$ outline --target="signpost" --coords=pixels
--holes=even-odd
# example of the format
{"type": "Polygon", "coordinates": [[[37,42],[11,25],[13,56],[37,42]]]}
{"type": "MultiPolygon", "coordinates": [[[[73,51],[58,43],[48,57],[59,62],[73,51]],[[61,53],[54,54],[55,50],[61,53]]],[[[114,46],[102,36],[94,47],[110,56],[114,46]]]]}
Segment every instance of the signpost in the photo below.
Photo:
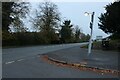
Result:
{"type": "Polygon", "coordinates": [[[90,55],[92,46],[92,39],[93,27],[94,16],[95,12],[90,13],[86,12],[85,13],[86,17],[87,15],[91,15],[90,27],[91,31],[90,36],[88,49],[88,57],[90,55]]]}

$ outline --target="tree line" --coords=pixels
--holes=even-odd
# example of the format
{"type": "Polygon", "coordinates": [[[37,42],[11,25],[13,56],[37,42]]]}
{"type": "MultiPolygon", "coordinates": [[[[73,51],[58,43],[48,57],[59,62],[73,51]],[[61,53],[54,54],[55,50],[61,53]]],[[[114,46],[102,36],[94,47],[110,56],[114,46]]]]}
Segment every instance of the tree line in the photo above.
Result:
{"type": "MultiPolygon", "coordinates": [[[[20,45],[32,45],[49,44],[53,44],[68,43],[81,42],[88,41],[90,37],[89,34],[85,35],[82,31],[80,27],[78,25],[74,25],[70,22],[72,21],[68,19],[64,20],[61,24],[61,19],[60,13],[58,7],[54,3],[50,2],[44,2],[39,4],[37,9],[35,9],[35,14],[31,16],[30,14],[31,6],[29,2],[21,2],[17,1],[19,2],[2,2],[2,44],[3,46],[20,45]],[[31,32],[28,28],[29,26],[24,25],[27,23],[23,22],[29,17],[29,22],[31,22],[30,28],[31,27],[36,31],[31,32]]],[[[105,8],[106,12],[101,14],[102,15],[98,18],[99,20],[98,27],[106,33],[111,35],[110,37],[113,39],[120,39],[120,15],[119,17],[120,11],[120,1],[116,1],[116,2],[108,4],[105,8]]]]}
{"type": "Polygon", "coordinates": [[[118,1],[120,0],[116,1],[113,3],[111,3],[105,6],[105,8],[106,12],[101,14],[100,18],[99,16],[99,21],[98,25],[100,29],[104,31],[105,33],[110,34],[111,34],[110,38],[113,39],[117,39],[118,40],[119,39],[120,41],[120,1],[118,1]]]}
{"type": "Polygon", "coordinates": [[[71,24],[71,20],[64,20],[62,24],[60,23],[61,21],[61,17],[59,11],[57,7],[58,6],[51,2],[44,2],[40,4],[39,5],[35,12],[35,16],[30,16],[30,12],[31,6],[29,2],[2,2],[2,44],[3,46],[24,45],[32,45],[49,44],[53,44],[68,43],[72,43],[79,42],[88,41],[90,36],[89,35],[85,35],[77,25],[75,28],[75,26],[71,24]],[[31,27],[35,29],[35,31],[33,32],[29,31],[27,27],[25,27],[25,25],[24,20],[28,17],[30,18],[31,26],[31,27]]]}

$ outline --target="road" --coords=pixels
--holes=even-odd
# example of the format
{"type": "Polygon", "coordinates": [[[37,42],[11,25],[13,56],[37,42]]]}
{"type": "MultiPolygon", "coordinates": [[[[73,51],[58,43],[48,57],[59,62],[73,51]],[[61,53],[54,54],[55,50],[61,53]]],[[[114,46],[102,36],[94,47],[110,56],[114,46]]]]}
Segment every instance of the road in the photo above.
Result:
{"type": "Polygon", "coordinates": [[[39,54],[45,54],[54,51],[66,49],[67,50],[72,49],[72,47],[74,47],[78,46],[78,47],[84,44],[87,44],[85,43],[76,43],[74,44],[63,44],[57,45],[41,46],[37,46],[25,47],[15,48],[3,49],[2,52],[2,77],[5,78],[88,78],[86,77],[91,78],[112,78],[115,76],[107,75],[103,75],[99,73],[97,73],[86,71],[81,71],[76,69],[64,67],[59,67],[53,64],[50,64],[42,60],[39,54]]]}

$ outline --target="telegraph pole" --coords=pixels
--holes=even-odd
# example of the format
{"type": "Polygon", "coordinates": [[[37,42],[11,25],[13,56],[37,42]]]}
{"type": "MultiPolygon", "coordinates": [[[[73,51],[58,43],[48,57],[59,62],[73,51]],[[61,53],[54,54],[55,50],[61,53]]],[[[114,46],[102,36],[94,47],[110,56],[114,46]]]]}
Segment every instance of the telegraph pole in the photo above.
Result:
{"type": "Polygon", "coordinates": [[[90,27],[91,30],[89,42],[88,51],[88,57],[90,55],[92,46],[92,39],[93,27],[94,16],[95,12],[92,12],[91,18],[90,27]]]}

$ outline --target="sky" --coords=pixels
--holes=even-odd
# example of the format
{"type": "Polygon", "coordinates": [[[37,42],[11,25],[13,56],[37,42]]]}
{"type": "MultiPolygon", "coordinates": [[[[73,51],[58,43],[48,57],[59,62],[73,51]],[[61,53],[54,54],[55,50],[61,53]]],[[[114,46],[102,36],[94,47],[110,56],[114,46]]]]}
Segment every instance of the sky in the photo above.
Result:
{"type": "Polygon", "coordinates": [[[88,12],[90,13],[95,12],[94,18],[93,29],[93,38],[96,38],[96,36],[101,36],[105,37],[109,35],[105,34],[101,29],[100,31],[98,24],[99,20],[98,17],[102,14],[100,13],[104,13],[105,11],[104,7],[107,3],[108,5],[108,2],[66,2],[66,3],[64,2],[62,3],[56,3],[58,6],[59,11],[61,12],[61,16],[63,17],[63,21],[65,17],[65,19],[69,19],[71,20],[73,25],[78,25],[82,30],[85,34],[90,34],[90,30],[89,25],[90,27],[90,21],[91,17],[90,15],[88,16],[83,15],[85,14],[83,13],[88,12]]]}
{"type": "MultiPolygon", "coordinates": [[[[77,25],[81,28],[83,33],[88,34],[90,34],[90,30],[89,26],[90,22],[90,15],[88,16],[83,15],[85,14],[83,13],[88,12],[90,13],[95,12],[94,18],[93,31],[93,39],[97,38],[95,37],[97,36],[101,36],[106,37],[110,35],[105,34],[101,29],[100,30],[98,25],[99,21],[98,17],[100,17],[101,13],[104,13],[105,11],[104,7],[110,3],[114,1],[111,0],[105,1],[106,0],[102,1],[95,2],[94,0],[90,2],[90,0],[88,2],[87,0],[81,1],[80,0],[78,1],[74,0],[76,1],[68,1],[64,2],[60,1],[61,2],[52,0],[54,4],[55,3],[57,5],[58,9],[61,14],[60,16],[61,16],[62,21],[64,21],[66,19],[71,20],[71,24],[75,25],[73,26],[77,25]]],[[[37,5],[40,4],[36,1],[37,2],[33,1],[35,2],[31,2],[33,8],[33,12],[36,7],[37,9],[37,5]]]]}

